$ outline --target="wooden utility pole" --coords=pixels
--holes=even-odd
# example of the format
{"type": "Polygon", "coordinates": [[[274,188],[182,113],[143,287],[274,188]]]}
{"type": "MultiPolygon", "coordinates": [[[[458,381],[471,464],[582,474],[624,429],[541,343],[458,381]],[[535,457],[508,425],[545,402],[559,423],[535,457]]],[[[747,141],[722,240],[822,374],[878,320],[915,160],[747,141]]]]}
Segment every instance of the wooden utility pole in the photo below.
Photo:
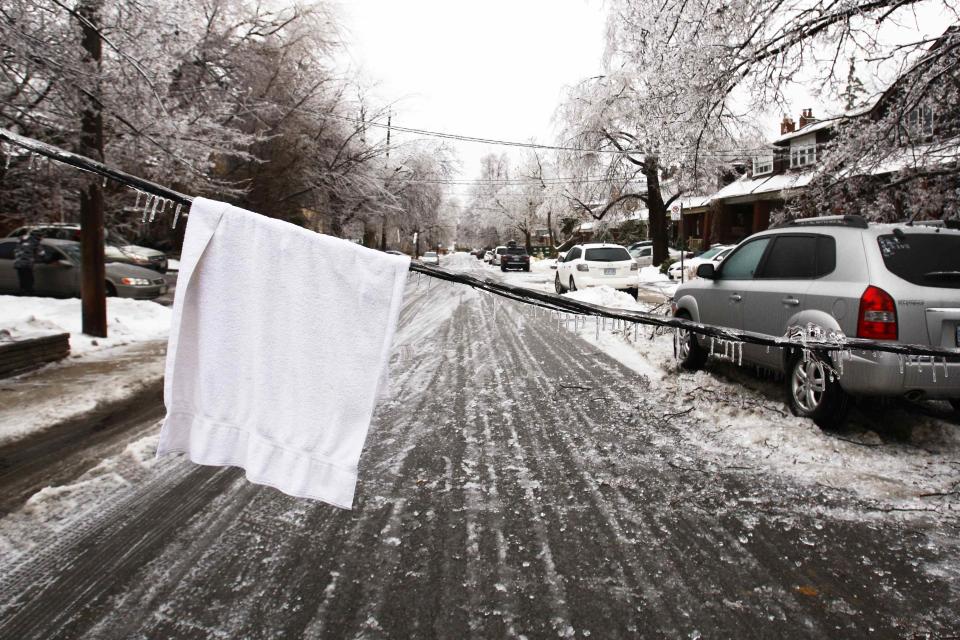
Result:
{"type": "MultiPolygon", "coordinates": [[[[381,224],[380,245],[379,247],[381,251],[386,251],[387,247],[386,237],[387,223],[387,216],[384,212],[381,217],[381,224]]],[[[389,170],[390,141],[391,127],[392,109],[388,113],[387,131],[386,142],[386,165],[389,170]]]]}
{"type": "MultiPolygon", "coordinates": [[[[99,337],[107,337],[107,327],[104,252],[104,198],[99,178],[91,178],[80,192],[81,244],[82,268],[81,274],[82,328],[83,333],[99,337]]],[[[77,9],[81,22],[85,66],[92,75],[92,81],[85,83],[87,92],[81,96],[84,106],[81,113],[81,123],[80,154],[104,162],[103,124],[100,77],[102,47],[98,29],[101,0],[82,0],[77,9]]]]}

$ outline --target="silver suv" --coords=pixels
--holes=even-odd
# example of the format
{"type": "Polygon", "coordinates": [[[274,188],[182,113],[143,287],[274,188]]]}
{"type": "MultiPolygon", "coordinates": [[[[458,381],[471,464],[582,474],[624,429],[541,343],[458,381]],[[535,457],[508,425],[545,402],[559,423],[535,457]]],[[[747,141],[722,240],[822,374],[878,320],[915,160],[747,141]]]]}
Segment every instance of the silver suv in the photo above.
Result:
{"type": "MultiPolygon", "coordinates": [[[[673,305],[674,315],[703,323],[780,336],[797,326],[863,338],[951,348],[960,346],[960,231],[918,224],[869,224],[860,216],[832,216],[800,220],[748,237],[717,267],[710,263],[698,266],[698,278],[677,288],[673,305]]],[[[799,351],[743,344],[742,360],[785,374],[788,404],[796,415],[809,417],[822,427],[838,426],[846,415],[850,395],[893,396],[946,399],[960,411],[960,358],[931,363],[929,359],[906,358],[890,353],[855,351],[841,362],[837,353],[804,359],[799,351]]],[[[709,339],[686,334],[681,343],[681,365],[688,369],[701,368],[709,355],[709,339]]]]}

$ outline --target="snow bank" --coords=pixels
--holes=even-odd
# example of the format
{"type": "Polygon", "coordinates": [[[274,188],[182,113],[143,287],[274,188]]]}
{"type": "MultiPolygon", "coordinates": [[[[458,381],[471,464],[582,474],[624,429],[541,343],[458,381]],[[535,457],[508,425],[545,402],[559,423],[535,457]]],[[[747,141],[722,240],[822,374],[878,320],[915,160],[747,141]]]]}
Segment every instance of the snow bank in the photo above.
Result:
{"type": "Polygon", "coordinates": [[[172,312],[170,308],[148,301],[119,298],[107,299],[108,338],[92,338],[81,333],[81,300],[76,298],[62,299],[38,297],[0,296],[0,333],[14,339],[52,332],[70,332],[71,353],[80,354],[100,349],[149,340],[165,339],[169,332],[172,312]]]}
{"type": "Polygon", "coordinates": [[[617,308],[639,310],[644,310],[635,300],[632,295],[625,292],[614,289],[606,285],[588,288],[566,293],[565,296],[579,301],[598,305],[611,308],[617,308]]]}

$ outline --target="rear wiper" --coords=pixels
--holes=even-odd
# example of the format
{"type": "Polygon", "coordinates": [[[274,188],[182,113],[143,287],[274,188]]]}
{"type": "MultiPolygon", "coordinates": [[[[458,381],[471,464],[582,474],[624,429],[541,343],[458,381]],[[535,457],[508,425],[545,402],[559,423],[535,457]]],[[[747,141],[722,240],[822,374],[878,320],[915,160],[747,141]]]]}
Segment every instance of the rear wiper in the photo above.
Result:
{"type": "Polygon", "coordinates": [[[945,281],[960,280],[960,271],[932,271],[924,274],[924,278],[931,280],[938,280],[945,281]]]}

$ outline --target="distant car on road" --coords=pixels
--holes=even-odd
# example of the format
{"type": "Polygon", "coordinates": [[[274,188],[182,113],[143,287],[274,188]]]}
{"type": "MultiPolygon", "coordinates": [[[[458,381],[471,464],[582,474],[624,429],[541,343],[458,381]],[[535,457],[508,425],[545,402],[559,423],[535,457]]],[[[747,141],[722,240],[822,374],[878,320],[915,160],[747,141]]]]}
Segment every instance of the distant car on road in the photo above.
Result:
{"type": "MultiPolygon", "coordinates": [[[[114,231],[107,231],[105,235],[105,261],[110,262],[121,262],[143,267],[163,273],[167,272],[168,262],[166,254],[158,250],[131,244],[114,231]]],[[[45,238],[80,241],[80,225],[75,223],[48,223],[23,226],[8,234],[8,238],[20,237],[25,233],[35,229],[40,231],[45,238]]]]}
{"type": "MultiPolygon", "coordinates": [[[[706,262],[713,262],[715,266],[719,266],[719,264],[737,245],[715,245],[699,255],[688,259],[685,258],[682,265],[684,270],[689,274],[695,274],[698,266],[706,262]]],[[[670,280],[680,280],[681,270],[681,261],[676,261],[668,267],[667,275],[670,280]]]]}
{"type": "MultiPolygon", "coordinates": [[[[677,288],[673,314],[698,322],[782,337],[792,328],[876,340],[954,348],[960,347],[960,231],[904,224],[869,224],[860,216],[830,216],[800,220],[752,236],[743,241],[717,267],[708,261],[697,268],[697,278],[677,288]]],[[[787,401],[794,414],[812,419],[823,428],[842,423],[852,395],[946,399],[960,411],[960,362],[953,359],[931,365],[929,360],[906,362],[894,353],[853,351],[841,360],[841,351],[805,354],[798,348],[775,348],[746,344],[742,345],[742,360],[785,375],[787,401]]],[[[709,357],[709,341],[686,333],[681,341],[680,362],[687,369],[699,369],[709,357]]]]}
{"type": "Polygon", "coordinates": [[[430,264],[439,265],[440,261],[439,256],[436,252],[432,251],[428,251],[423,254],[420,259],[422,263],[426,264],[430,264]]]}
{"type": "Polygon", "coordinates": [[[530,257],[527,253],[525,247],[507,247],[506,251],[500,256],[500,265],[501,271],[506,271],[510,269],[518,269],[529,272],[530,270],[530,257]]]}
{"type": "Polygon", "coordinates": [[[504,245],[502,246],[497,246],[493,251],[493,255],[490,264],[493,266],[500,266],[502,256],[506,251],[508,247],[504,245]]]}
{"type": "Polygon", "coordinates": [[[555,291],[562,294],[568,290],[573,291],[585,287],[607,285],[617,289],[628,291],[635,295],[639,287],[639,267],[625,247],[613,244],[592,243],[575,246],[568,251],[562,262],[558,263],[555,279],[555,291]]]}
{"type": "MultiPolygon", "coordinates": [[[[44,259],[34,265],[35,296],[80,297],[81,250],[79,242],[46,238],[41,241],[44,259]]],[[[167,285],[164,277],[151,270],[123,263],[108,262],[105,266],[107,296],[147,299],[155,298],[167,292],[167,285]]],[[[14,249],[18,241],[14,238],[0,240],[0,294],[15,294],[19,292],[19,283],[13,264],[14,249]]]]}

